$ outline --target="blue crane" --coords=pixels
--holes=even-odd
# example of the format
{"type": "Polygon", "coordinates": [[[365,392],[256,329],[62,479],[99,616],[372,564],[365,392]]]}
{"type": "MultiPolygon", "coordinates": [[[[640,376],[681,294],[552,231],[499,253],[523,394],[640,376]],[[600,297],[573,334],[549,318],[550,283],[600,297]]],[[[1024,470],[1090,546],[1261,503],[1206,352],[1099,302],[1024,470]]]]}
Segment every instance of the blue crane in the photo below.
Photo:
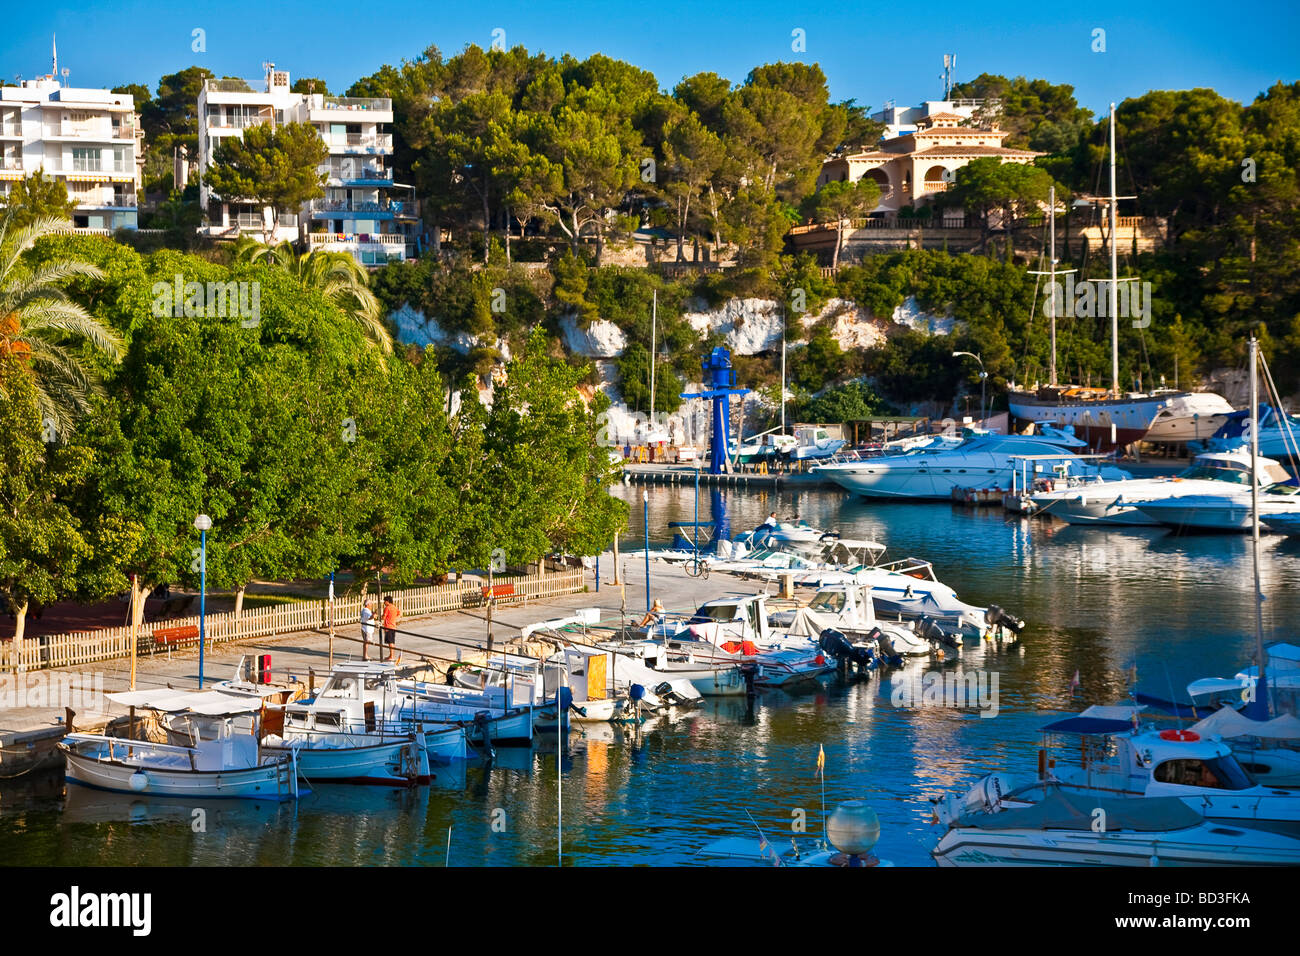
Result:
{"type": "Polygon", "coordinates": [[[703,378],[706,390],[699,393],[683,393],[680,397],[687,399],[692,398],[713,399],[710,474],[723,474],[727,469],[728,460],[729,406],[730,397],[748,394],[749,389],[736,387],[735,371],[732,365],[730,351],[720,346],[713,349],[707,359],[702,362],[703,378]]]}

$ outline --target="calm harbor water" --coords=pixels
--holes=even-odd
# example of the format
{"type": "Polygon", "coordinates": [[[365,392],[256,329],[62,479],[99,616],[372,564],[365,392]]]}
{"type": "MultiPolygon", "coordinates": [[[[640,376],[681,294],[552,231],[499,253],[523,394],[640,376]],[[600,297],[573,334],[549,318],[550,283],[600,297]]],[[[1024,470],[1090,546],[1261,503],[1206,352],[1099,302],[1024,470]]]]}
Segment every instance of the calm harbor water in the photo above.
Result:
{"type": "MultiPolygon", "coordinates": [[[[870,503],[831,491],[789,493],[701,489],[700,515],[705,521],[724,509],[732,535],[757,526],[769,511],[889,545],[887,559],[916,555],[933,561],[940,578],[973,604],[999,603],[1029,622],[1019,646],[1003,650],[969,645],[960,666],[997,675],[997,716],[981,718],[979,709],[897,708],[890,700],[895,681],[924,672],[927,663],[854,684],[829,678],[799,691],[764,693],[750,715],[740,701],[708,701],[704,708],[632,731],[599,726],[571,739],[563,757],[562,786],[557,788],[557,745],[549,740],[531,752],[500,750],[497,765],[441,773],[435,787],[406,791],[324,785],[294,806],[224,801],[195,806],[64,787],[60,776],[10,782],[0,789],[0,860],[17,865],[190,865],[289,864],[554,865],[561,795],[565,865],[691,864],[696,849],[717,837],[753,835],[747,810],[779,848],[787,841],[798,810],[806,813],[809,832],[820,833],[821,783],[814,772],[819,744],[826,748],[826,808],[841,800],[865,796],[882,818],[879,855],[900,865],[931,866],[928,850],[937,838],[926,798],[966,784],[992,769],[1032,770],[1038,728],[1055,714],[1123,699],[1136,664],[1139,691],[1182,699],[1187,682],[1198,677],[1233,674],[1250,657],[1253,640],[1249,536],[1172,536],[1159,529],[1081,529],[1047,521],[1011,518],[1000,509],[959,509],[947,504],[870,503]],[[1083,688],[1071,698],[1070,682],[1077,669],[1083,688]],[[193,810],[205,810],[201,833],[193,810]]],[[[1300,601],[1300,541],[1268,535],[1263,543],[1266,640],[1291,639],[1300,601]]],[[[668,522],[693,519],[693,488],[650,487],[651,543],[668,542],[668,522]]],[[[643,522],[640,486],[617,489],[633,508],[624,550],[640,546],[643,522]]],[[[745,589],[728,575],[716,577],[719,593],[745,589]]],[[[629,603],[640,607],[645,595],[629,593],[629,603]]]]}

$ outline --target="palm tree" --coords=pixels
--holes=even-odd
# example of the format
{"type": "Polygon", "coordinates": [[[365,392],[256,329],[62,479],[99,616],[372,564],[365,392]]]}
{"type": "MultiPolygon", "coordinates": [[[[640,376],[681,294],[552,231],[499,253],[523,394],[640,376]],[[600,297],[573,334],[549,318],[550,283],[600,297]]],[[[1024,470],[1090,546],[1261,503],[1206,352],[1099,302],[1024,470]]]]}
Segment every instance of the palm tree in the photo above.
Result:
{"type": "Polygon", "coordinates": [[[369,287],[368,275],[352,256],[345,253],[319,250],[298,256],[288,240],[272,247],[248,237],[241,237],[234,246],[234,259],[252,264],[261,262],[286,271],[304,290],[315,289],[331,301],[358,326],[364,338],[384,356],[393,352],[393,337],[382,317],[381,305],[369,287]]]}
{"type": "Polygon", "coordinates": [[[0,225],[0,356],[15,358],[29,370],[33,378],[39,412],[43,421],[52,422],[60,435],[71,430],[76,420],[89,411],[91,397],[103,391],[92,369],[68,347],[72,340],[82,340],[115,362],[121,359],[122,345],[117,335],[89,314],[82,306],[70,300],[58,283],[73,277],[103,278],[103,273],[90,262],[70,258],[37,267],[29,272],[19,269],[20,257],[41,238],[68,230],[68,220],[46,215],[10,235],[11,218],[7,215],[0,225]]]}

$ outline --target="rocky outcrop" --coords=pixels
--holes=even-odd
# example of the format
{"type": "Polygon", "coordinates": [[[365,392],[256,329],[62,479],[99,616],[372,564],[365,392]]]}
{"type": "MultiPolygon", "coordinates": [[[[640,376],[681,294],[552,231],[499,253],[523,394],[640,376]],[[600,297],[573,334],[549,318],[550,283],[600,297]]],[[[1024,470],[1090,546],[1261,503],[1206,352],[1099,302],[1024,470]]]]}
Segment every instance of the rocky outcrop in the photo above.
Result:
{"type": "Polygon", "coordinates": [[[408,304],[390,315],[390,321],[395,325],[397,332],[396,340],[404,344],[413,344],[422,348],[430,344],[441,347],[449,347],[464,356],[476,348],[486,347],[498,349],[505,361],[510,361],[509,342],[494,336],[478,336],[465,332],[451,332],[443,328],[437,318],[426,318],[422,311],[411,308],[408,304]]]}
{"type": "Polygon", "coordinates": [[[627,337],[621,328],[614,323],[607,320],[599,319],[591,322],[584,328],[580,326],[576,317],[572,315],[566,315],[559,320],[566,347],[570,353],[587,357],[607,359],[620,356],[627,345],[627,337]]]}

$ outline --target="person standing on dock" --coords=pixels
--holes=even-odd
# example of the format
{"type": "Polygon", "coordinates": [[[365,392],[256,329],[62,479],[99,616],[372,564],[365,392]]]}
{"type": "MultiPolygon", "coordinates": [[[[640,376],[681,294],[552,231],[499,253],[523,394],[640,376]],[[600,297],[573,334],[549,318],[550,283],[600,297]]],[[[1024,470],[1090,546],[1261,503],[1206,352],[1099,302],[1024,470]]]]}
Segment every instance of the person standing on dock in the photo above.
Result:
{"type": "Polygon", "coordinates": [[[361,629],[363,644],[363,660],[368,660],[368,646],[374,636],[374,624],[375,616],[373,612],[371,599],[367,598],[363,603],[360,615],[361,629]]]}
{"type": "Polygon", "coordinates": [[[391,660],[395,648],[396,628],[401,619],[401,613],[391,596],[385,596],[382,622],[383,630],[384,655],[381,660],[391,660]]]}

